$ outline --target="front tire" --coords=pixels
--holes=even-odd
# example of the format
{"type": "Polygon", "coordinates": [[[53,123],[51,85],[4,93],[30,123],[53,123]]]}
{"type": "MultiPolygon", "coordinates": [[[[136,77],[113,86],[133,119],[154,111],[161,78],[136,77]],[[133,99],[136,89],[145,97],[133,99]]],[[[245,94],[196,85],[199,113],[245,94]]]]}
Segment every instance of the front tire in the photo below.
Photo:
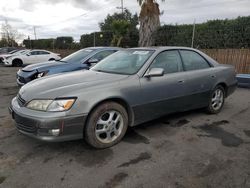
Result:
{"type": "Polygon", "coordinates": [[[224,104],[225,98],[225,90],[222,86],[218,85],[220,86],[216,86],[216,87],[213,91],[210,97],[209,102],[209,106],[207,108],[207,112],[211,114],[216,114],[220,112],[224,104]]]}
{"type": "Polygon", "coordinates": [[[128,114],[125,108],[121,105],[117,103],[113,102],[105,102],[96,107],[90,115],[87,122],[85,129],[85,139],[88,144],[95,148],[101,149],[110,147],[118,143],[124,136],[126,132],[128,125],[128,114]]]}
{"type": "Polygon", "coordinates": [[[12,66],[16,67],[20,67],[24,64],[23,63],[21,59],[14,59],[12,62],[12,66]]]}

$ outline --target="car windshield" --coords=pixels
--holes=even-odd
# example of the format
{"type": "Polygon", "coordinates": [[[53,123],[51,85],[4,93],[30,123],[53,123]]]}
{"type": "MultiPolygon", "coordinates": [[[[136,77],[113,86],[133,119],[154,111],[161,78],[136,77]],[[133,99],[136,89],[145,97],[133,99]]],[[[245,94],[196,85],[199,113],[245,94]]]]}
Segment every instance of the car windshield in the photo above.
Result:
{"type": "Polygon", "coordinates": [[[8,53],[11,54],[16,54],[14,53],[18,52],[18,50],[14,50],[8,53]]]}
{"type": "Polygon", "coordinates": [[[85,58],[91,53],[95,50],[86,49],[82,49],[84,50],[80,50],[60,60],[60,61],[68,63],[78,63],[80,62],[85,58]]]}
{"type": "Polygon", "coordinates": [[[102,72],[131,75],[137,73],[139,70],[154,52],[153,50],[148,50],[128,49],[130,50],[126,50],[117,52],[101,61],[90,70],[92,70],[102,72]]]}

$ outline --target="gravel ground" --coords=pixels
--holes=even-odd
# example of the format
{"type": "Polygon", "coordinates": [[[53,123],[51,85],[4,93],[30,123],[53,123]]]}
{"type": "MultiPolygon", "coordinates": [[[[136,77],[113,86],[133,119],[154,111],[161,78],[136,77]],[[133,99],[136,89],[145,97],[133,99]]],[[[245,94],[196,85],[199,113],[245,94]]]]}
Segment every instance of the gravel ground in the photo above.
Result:
{"type": "Polygon", "coordinates": [[[227,99],[223,111],[217,115],[208,115],[199,110],[171,115],[130,129],[121,143],[111,148],[103,150],[93,150],[81,140],[61,143],[43,143],[24,136],[17,132],[9,114],[7,108],[11,99],[17,94],[18,89],[15,82],[15,74],[18,69],[10,67],[0,67],[0,187],[6,188],[61,187],[146,187],[150,188],[155,187],[198,188],[203,187],[228,188],[243,187],[250,188],[250,89],[239,89],[227,99]]]}

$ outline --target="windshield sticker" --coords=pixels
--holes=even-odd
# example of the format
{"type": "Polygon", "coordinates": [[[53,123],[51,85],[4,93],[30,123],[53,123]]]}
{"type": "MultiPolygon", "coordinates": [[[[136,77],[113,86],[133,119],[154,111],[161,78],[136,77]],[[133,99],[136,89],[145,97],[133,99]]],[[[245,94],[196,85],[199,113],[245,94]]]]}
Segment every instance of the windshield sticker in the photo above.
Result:
{"type": "Polygon", "coordinates": [[[150,52],[148,51],[134,51],[133,54],[144,55],[146,55],[150,52]]]}

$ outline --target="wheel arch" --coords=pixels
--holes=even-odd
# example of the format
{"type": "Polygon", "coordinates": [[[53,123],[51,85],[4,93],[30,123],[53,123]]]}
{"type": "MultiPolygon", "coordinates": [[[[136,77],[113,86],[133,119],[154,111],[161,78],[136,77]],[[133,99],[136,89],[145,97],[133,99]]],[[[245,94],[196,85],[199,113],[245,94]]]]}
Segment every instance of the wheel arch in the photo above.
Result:
{"type": "Polygon", "coordinates": [[[88,120],[90,115],[96,107],[106,102],[115,102],[123,106],[127,112],[128,114],[129,121],[129,125],[127,126],[132,126],[134,122],[134,113],[131,107],[127,101],[120,97],[112,97],[108,98],[101,100],[96,103],[91,107],[87,117],[87,122],[88,120]]]}
{"type": "Polygon", "coordinates": [[[17,57],[18,58],[14,58],[12,61],[12,62],[17,61],[17,60],[22,62],[23,64],[23,60],[21,58],[17,57]]]}
{"type": "Polygon", "coordinates": [[[228,85],[224,82],[220,82],[215,86],[217,87],[218,86],[222,86],[224,89],[225,93],[225,97],[227,97],[228,93],[228,85]]]}
{"type": "Polygon", "coordinates": [[[14,58],[12,61],[12,65],[15,64],[15,61],[20,61],[22,64],[23,66],[23,60],[21,58],[17,57],[18,58],[14,58]]]}

